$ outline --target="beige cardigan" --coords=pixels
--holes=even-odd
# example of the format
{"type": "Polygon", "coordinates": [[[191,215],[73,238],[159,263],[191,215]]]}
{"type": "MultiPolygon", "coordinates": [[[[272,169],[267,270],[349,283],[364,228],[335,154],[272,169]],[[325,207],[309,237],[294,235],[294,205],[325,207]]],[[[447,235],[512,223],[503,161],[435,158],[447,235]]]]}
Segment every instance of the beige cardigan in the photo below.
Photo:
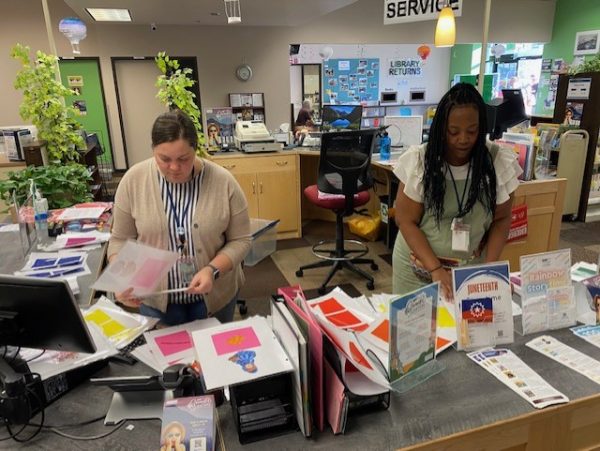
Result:
{"type": "MultiPolygon", "coordinates": [[[[196,254],[197,268],[203,268],[219,253],[225,254],[233,263],[233,269],[220,277],[213,285],[213,289],[205,298],[209,315],[216,313],[228,303],[235,295],[244,281],[241,263],[251,248],[251,238],[246,198],[238,183],[228,171],[216,164],[202,159],[204,174],[198,202],[195,209],[192,233],[196,254]]],[[[119,252],[126,240],[133,239],[160,249],[168,249],[169,242],[166,215],[161,197],[157,174],[158,168],[153,157],[135,165],[127,171],[118,186],[114,201],[112,232],[108,247],[108,257],[119,252]]],[[[168,301],[166,294],[144,299],[145,304],[165,312],[168,301]]],[[[167,277],[161,283],[158,290],[167,290],[167,277]]]]}

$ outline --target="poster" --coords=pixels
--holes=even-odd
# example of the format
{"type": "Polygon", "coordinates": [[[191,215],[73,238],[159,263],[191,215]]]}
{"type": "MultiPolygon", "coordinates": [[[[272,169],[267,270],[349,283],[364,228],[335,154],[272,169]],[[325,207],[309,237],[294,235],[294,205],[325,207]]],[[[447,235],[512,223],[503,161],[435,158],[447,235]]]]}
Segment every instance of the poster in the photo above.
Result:
{"type": "Polygon", "coordinates": [[[476,265],[452,269],[457,323],[458,350],[470,349],[501,344],[512,343],[514,338],[512,311],[512,298],[509,277],[509,266],[507,261],[495,263],[476,265]]]}
{"type": "Polygon", "coordinates": [[[568,125],[579,126],[581,122],[583,111],[584,103],[580,102],[567,102],[565,110],[565,116],[563,122],[564,125],[568,125]]]}
{"type": "Polygon", "coordinates": [[[206,143],[209,150],[218,150],[225,145],[232,145],[234,140],[234,134],[235,116],[232,109],[233,108],[224,107],[220,108],[206,109],[207,137],[206,143]]]}
{"type": "Polygon", "coordinates": [[[574,298],[574,291],[570,280],[571,257],[571,249],[562,250],[525,256],[521,256],[520,261],[522,285],[522,320],[523,334],[526,334],[571,326],[576,322],[576,306],[574,298]]]}
{"type": "Polygon", "coordinates": [[[323,103],[328,104],[357,104],[363,102],[374,102],[378,101],[379,93],[379,77],[380,67],[378,58],[362,58],[360,59],[332,59],[323,62],[323,84],[324,90],[323,103]]]}
{"type": "Polygon", "coordinates": [[[436,282],[395,299],[390,302],[390,348],[389,357],[390,383],[394,382],[409,372],[414,370],[433,360],[435,356],[436,332],[436,317],[439,294],[439,283],[436,282]]]}
{"type": "Polygon", "coordinates": [[[80,87],[84,86],[83,77],[82,75],[69,75],[68,77],[67,75],[68,85],[70,87],[80,87]]]}

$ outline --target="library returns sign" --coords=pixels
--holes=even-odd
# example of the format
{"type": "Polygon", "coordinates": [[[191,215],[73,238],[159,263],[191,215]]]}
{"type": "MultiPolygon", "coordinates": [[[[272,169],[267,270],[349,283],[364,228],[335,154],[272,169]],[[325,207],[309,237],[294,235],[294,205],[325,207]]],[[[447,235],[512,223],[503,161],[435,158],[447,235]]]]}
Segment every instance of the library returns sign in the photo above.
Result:
{"type": "MultiPolygon", "coordinates": [[[[437,20],[439,13],[445,5],[445,0],[384,0],[384,25],[414,22],[432,20],[437,20]]],[[[462,0],[450,0],[449,3],[453,10],[455,17],[461,16],[462,12],[462,0]]]]}

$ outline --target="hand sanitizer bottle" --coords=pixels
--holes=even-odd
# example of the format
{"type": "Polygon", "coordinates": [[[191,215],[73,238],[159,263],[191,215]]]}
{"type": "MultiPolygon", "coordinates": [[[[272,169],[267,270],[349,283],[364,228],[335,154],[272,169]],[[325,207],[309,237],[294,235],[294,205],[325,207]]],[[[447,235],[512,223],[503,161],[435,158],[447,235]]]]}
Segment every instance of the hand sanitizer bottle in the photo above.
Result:
{"type": "Polygon", "coordinates": [[[34,202],[35,226],[37,233],[38,244],[42,244],[43,245],[49,243],[48,226],[48,203],[46,198],[43,198],[39,190],[36,190],[34,202]]]}

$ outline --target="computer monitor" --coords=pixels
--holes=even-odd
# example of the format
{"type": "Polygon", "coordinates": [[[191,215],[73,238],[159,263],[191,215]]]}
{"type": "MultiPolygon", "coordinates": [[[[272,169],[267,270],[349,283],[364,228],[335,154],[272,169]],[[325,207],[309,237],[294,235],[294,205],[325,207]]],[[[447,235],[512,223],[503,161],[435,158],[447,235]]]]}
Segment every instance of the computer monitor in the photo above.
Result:
{"type": "Polygon", "coordinates": [[[322,124],[322,131],[359,130],[362,116],[362,106],[358,105],[323,105],[321,114],[322,124]]]}
{"type": "Polygon", "coordinates": [[[10,275],[0,275],[0,345],[64,351],[91,353],[96,352],[96,348],[78,306],[66,281],[14,276],[10,275]]]}
{"type": "Polygon", "coordinates": [[[522,92],[520,89],[502,89],[502,98],[493,99],[486,105],[488,126],[487,129],[490,134],[490,139],[497,139],[501,137],[503,133],[510,127],[514,126],[528,119],[525,108],[522,92]]]}

